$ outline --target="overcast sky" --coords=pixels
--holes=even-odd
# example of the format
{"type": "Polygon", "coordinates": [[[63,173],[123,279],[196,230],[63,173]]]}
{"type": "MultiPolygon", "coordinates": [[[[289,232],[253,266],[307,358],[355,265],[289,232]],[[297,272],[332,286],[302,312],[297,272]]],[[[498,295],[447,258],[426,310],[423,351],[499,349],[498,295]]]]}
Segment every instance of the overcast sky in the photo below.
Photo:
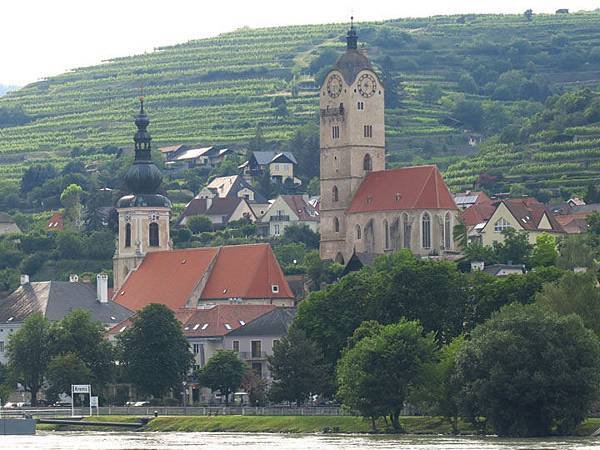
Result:
{"type": "Polygon", "coordinates": [[[388,0],[173,0],[1,0],[0,5],[0,83],[21,85],[74,68],[98,63],[104,59],[141,53],[157,47],[215,35],[245,26],[256,27],[316,23],[345,22],[353,12],[359,21],[461,13],[520,13],[529,8],[537,12],[552,12],[559,8],[568,8],[572,11],[600,8],[600,0],[471,0],[430,0],[412,1],[388,0]]]}

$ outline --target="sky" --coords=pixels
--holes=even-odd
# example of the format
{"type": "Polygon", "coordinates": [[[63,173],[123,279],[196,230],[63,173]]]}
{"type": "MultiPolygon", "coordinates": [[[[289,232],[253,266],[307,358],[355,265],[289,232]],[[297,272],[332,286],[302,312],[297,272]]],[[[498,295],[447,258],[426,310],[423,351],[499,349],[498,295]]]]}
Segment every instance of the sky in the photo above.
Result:
{"type": "Polygon", "coordinates": [[[572,11],[600,9],[600,0],[452,0],[428,0],[414,1],[388,0],[168,0],[1,0],[0,5],[0,84],[22,85],[75,68],[97,64],[106,59],[142,53],[158,47],[216,35],[246,26],[255,27],[344,22],[353,14],[359,22],[405,17],[420,17],[434,15],[468,13],[521,13],[530,7],[535,12],[553,12],[559,8],[568,8],[572,11]]]}

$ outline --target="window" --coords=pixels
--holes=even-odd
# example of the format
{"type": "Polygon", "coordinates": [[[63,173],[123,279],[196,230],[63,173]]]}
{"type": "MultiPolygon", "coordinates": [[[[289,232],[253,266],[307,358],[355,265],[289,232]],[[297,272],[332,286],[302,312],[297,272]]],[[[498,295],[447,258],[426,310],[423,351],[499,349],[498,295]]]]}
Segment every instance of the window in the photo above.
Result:
{"type": "Polygon", "coordinates": [[[274,234],[275,236],[279,236],[280,234],[280,225],[278,224],[274,224],[274,234]]]}
{"type": "Polygon", "coordinates": [[[359,240],[361,239],[361,229],[360,225],[356,225],[356,239],[359,240]]]}
{"type": "Polygon", "coordinates": [[[276,345],[279,344],[280,340],[279,342],[279,339],[274,339],[273,342],[272,346],[274,349],[276,345]]]}
{"type": "Polygon", "coordinates": [[[332,191],[332,196],[333,202],[338,202],[339,198],[339,194],[337,186],[333,186],[332,191]]]}
{"type": "Polygon", "coordinates": [[[445,216],[444,223],[444,245],[446,250],[450,250],[451,249],[452,241],[452,237],[451,216],[449,212],[447,212],[445,216]]]}
{"type": "Polygon", "coordinates": [[[502,217],[495,223],[494,227],[494,231],[499,233],[511,227],[510,223],[505,219],[502,217]]]}
{"type": "Polygon", "coordinates": [[[251,349],[252,357],[255,358],[260,358],[262,354],[262,343],[259,339],[255,341],[251,341],[251,349]]]}
{"type": "Polygon", "coordinates": [[[252,363],[252,369],[258,377],[262,378],[262,363],[258,362],[259,363],[252,363]]]}
{"type": "Polygon", "coordinates": [[[421,228],[422,226],[422,247],[425,249],[429,249],[431,246],[431,217],[427,212],[423,214],[421,228]]]}
{"type": "Polygon", "coordinates": [[[373,130],[372,125],[364,125],[364,137],[367,138],[372,138],[373,136],[373,130]]]}
{"type": "Polygon", "coordinates": [[[0,341],[0,353],[4,353],[4,341],[0,341]]]}
{"type": "Polygon", "coordinates": [[[274,284],[270,287],[272,287],[272,293],[278,293],[279,291],[279,286],[278,284],[274,284]]]}
{"type": "Polygon", "coordinates": [[[233,342],[232,340],[232,348],[235,352],[239,353],[240,349],[240,342],[238,340],[234,340],[233,342]]]}
{"type": "Polygon", "coordinates": [[[384,220],[384,249],[389,249],[390,247],[390,234],[389,225],[387,221],[388,220],[384,220]]]}
{"type": "Polygon", "coordinates": [[[200,351],[200,344],[193,344],[193,352],[194,354],[198,354],[200,351]]]}
{"type": "Polygon", "coordinates": [[[158,247],[159,245],[159,228],[158,223],[154,222],[149,224],[149,245],[152,247],[158,247]]]}
{"type": "Polygon", "coordinates": [[[337,125],[332,127],[332,137],[333,139],[337,139],[340,137],[340,133],[339,126],[338,127],[337,125]]]}
{"type": "Polygon", "coordinates": [[[364,109],[364,102],[360,101],[357,104],[357,108],[359,111],[363,111],[364,109]]]}
{"type": "Polygon", "coordinates": [[[337,217],[334,217],[334,230],[337,234],[340,230],[340,226],[339,221],[337,217]]]}
{"type": "Polygon", "coordinates": [[[125,227],[125,247],[131,247],[131,224],[129,223],[127,223],[125,227]]]}
{"type": "Polygon", "coordinates": [[[369,153],[364,156],[363,163],[363,167],[364,171],[368,171],[367,172],[372,170],[372,160],[369,153]]]}

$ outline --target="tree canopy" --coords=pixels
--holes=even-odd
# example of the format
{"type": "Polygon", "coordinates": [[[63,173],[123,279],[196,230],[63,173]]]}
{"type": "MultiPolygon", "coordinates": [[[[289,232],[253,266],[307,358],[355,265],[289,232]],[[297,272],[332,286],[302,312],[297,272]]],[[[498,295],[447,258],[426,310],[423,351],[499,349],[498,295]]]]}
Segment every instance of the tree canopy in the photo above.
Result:
{"type": "Polygon", "coordinates": [[[218,391],[225,399],[226,404],[229,404],[229,400],[230,394],[234,393],[241,384],[246,369],[246,365],[239,357],[237,353],[231,350],[218,350],[206,363],[206,364],[199,372],[198,376],[200,383],[214,391],[218,391]]]}

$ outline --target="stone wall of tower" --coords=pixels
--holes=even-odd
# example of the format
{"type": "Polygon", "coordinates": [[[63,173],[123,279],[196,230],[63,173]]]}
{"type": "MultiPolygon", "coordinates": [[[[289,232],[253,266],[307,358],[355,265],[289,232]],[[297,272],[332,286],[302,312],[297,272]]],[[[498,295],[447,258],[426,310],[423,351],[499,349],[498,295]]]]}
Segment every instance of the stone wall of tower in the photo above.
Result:
{"type": "Polygon", "coordinates": [[[127,207],[117,209],[119,220],[119,230],[117,248],[113,260],[113,276],[115,292],[122,285],[129,272],[137,268],[147,253],[151,252],[171,249],[169,223],[171,209],[163,207],[127,207]],[[150,223],[158,224],[159,239],[158,246],[150,246],[150,223]],[[127,230],[129,224],[131,232],[130,240],[127,239],[127,230]]]}
{"type": "Polygon", "coordinates": [[[347,226],[345,212],[364,177],[368,172],[364,165],[365,157],[369,155],[371,171],[385,170],[384,89],[378,77],[373,71],[366,69],[358,72],[353,81],[348,82],[340,71],[334,69],[326,77],[320,92],[320,186],[321,190],[320,221],[321,243],[320,250],[321,258],[346,262],[352,253],[347,251],[347,226]],[[358,85],[363,74],[369,74],[376,81],[375,92],[369,96],[362,95],[358,85]],[[331,77],[336,77],[343,82],[338,96],[332,96],[328,91],[327,86],[331,77]],[[370,127],[370,135],[366,137],[365,126],[370,127]],[[336,231],[336,218],[340,229],[336,231]],[[337,202],[334,193],[337,189],[337,202]]]}

